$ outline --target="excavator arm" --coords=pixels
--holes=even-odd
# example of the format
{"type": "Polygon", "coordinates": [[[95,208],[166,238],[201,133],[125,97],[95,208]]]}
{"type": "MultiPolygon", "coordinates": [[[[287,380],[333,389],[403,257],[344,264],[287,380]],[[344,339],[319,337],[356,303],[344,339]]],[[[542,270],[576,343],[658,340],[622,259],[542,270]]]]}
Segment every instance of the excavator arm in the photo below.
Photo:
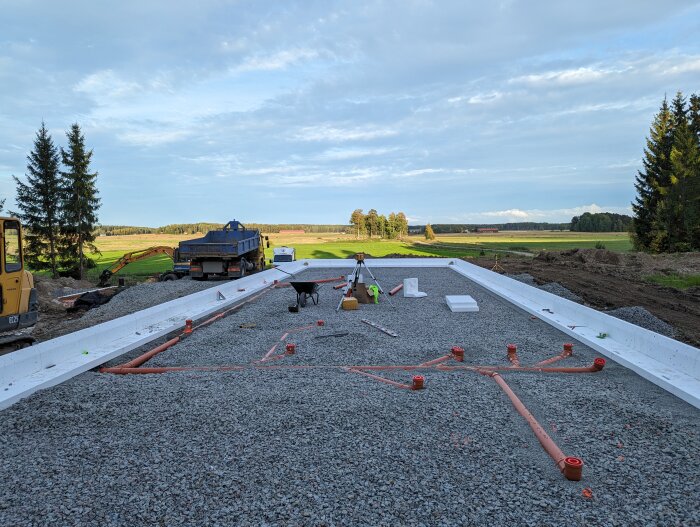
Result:
{"type": "Polygon", "coordinates": [[[157,246],[131,252],[125,254],[110,267],[106,269],[101,273],[100,278],[99,285],[104,286],[108,285],[110,278],[128,264],[148,258],[160,254],[168,255],[170,258],[174,258],[175,249],[168,246],[157,246]]]}

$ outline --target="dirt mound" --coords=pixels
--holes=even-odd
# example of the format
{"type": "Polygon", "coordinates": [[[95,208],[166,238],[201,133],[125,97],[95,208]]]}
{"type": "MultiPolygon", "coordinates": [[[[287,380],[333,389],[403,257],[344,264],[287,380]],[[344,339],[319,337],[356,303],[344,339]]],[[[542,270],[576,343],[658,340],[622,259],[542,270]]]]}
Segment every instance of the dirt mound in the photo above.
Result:
{"type": "Polygon", "coordinates": [[[60,296],[96,288],[93,283],[84,280],[82,281],[68,277],[64,277],[55,279],[39,276],[34,276],[34,284],[38,294],[40,312],[61,312],[65,311],[65,307],[54,300],[60,296]]]}
{"type": "Polygon", "coordinates": [[[548,262],[571,261],[577,261],[585,264],[592,263],[596,264],[613,265],[617,266],[623,264],[623,259],[620,254],[604,249],[574,249],[563,251],[542,251],[534,258],[540,261],[548,262]]]}

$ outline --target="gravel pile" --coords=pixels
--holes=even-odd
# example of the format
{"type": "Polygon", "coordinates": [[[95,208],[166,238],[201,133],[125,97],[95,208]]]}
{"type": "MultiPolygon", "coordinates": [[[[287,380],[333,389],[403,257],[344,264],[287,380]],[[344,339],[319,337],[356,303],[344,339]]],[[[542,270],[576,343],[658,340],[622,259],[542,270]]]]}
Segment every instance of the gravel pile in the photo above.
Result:
{"type": "MultiPolygon", "coordinates": [[[[145,283],[129,287],[112,297],[108,303],[89,310],[82,317],[65,320],[45,320],[41,318],[33,334],[38,340],[43,341],[99,324],[141,310],[215,286],[219,283],[212,281],[197,281],[186,278],[174,281],[145,283]]],[[[60,311],[65,313],[65,309],[61,306],[60,311]]]]}
{"type": "Polygon", "coordinates": [[[672,338],[677,337],[677,331],[670,325],[652,314],[647,310],[640,306],[634,306],[630,307],[625,307],[612,310],[605,312],[607,314],[626,321],[641,327],[672,338]]]}
{"type": "Polygon", "coordinates": [[[527,273],[523,273],[519,274],[510,274],[506,276],[531,286],[548,292],[572,301],[583,304],[584,302],[581,297],[560,284],[556,282],[552,282],[541,285],[538,285],[533,276],[527,273]]]}
{"type": "MultiPolygon", "coordinates": [[[[602,373],[579,375],[503,372],[507,381],[567,455],[581,456],[586,463],[583,482],[569,482],[561,476],[526,424],[492,380],[472,372],[426,372],[426,390],[405,391],[332,366],[342,364],[411,364],[436,358],[456,344],[464,346],[466,364],[507,364],[505,346],[510,342],[518,343],[521,362],[526,365],[556,354],[569,338],[447,269],[376,269],[375,275],[388,290],[405,277],[418,277],[425,299],[394,298],[395,308],[384,302],[351,312],[334,313],[340,293],[324,284],[319,305],[289,314],[286,306],[295,299],[293,289],[275,289],[233,315],[201,331],[150,361],[148,365],[249,364],[263,356],[285,331],[324,319],[326,325],[293,333],[287,340],[298,344],[297,354],[273,362],[272,368],[249,367],[241,372],[192,372],[172,374],[118,376],[88,372],[0,412],[0,481],[0,525],[270,525],[691,525],[700,522],[697,488],[700,484],[700,412],[609,360],[602,373]],[[471,294],[479,304],[479,313],[451,313],[444,302],[444,294],[471,294]],[[365,317],[400,333],[395,339],[359,322],[365,317]],[[348,337],[314,338],[345,330],[348,337]],[[275,369],[287,365],[310,365],[316,368],[275,369]],[[581,494],[589,487],[592,499],[581,494]]],[[[589,364],[596,355],[583,344],[575,344],[574,356],[565,365],[589,364]]],[[[380,375],[402,382],[410,382],[412,372],[397,371],[380,375]]],[[[338,276],[338,270],[305,272],[300,278],[338,276]]]]}

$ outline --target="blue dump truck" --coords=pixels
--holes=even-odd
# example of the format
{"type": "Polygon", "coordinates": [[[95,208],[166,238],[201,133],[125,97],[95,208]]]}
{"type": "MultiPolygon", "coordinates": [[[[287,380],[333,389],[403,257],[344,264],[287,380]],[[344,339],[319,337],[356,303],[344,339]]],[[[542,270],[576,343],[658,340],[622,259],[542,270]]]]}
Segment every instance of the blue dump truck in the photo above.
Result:
{"type": "Polygon", "coordinates": [[[194,279],[223,278],[239,278],[265,268],[264,245],[265,241],[257,229],[246,229],[244,225],[234,219],[219,230],[209,231],[204,237],[180,242],[178,251],[180,259],[189,261],[189,275],[194,279]]]}

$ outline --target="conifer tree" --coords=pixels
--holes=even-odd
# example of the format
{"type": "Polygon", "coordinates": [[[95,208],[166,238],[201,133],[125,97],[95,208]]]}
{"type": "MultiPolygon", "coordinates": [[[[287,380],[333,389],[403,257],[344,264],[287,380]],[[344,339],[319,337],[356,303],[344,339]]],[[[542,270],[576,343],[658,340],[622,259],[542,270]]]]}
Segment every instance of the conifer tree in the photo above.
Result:
{"type": "Polygon", "coordinates": [[[665,250],[666,243],[664,230],[658,228],[659,216],[659,205],[661,197],[660,188],[668,187],[670,183],[672,138],[672,116],[665,98],[655,118],[651,127],[644,152],[643,169],[639,171],[635,179],[635,186],[638,195],[632,205],[635,217],[633,239],[635,246],[639,249],[646,249],[665,250]]]}
{"type": "Polygon", "coordinates": [[[90,172],[90,163],[93,152],[85,149],[85,138],[76,122],[66,134],[68,141],[68,149],[61,148],[62,162],[66,169],[60,173],[66,191],[63,195],[62,206],[62,227],[63,243],[61,249],[61,257],[63,265],[70,268],[77,268],[79,278],[83,279],[85,266],[93,262],[83,253],[86,248],[92,253],[99,252],[94,244],[94,229],[97,223],[97,211],[100,206],[96,184],[97,172],[90,172]]]}
{"type": "Polygon", "coordinates": [[[669,230],[668,234],[670,251],[686,251],[695,248],[700,249],[700,150],[696,137],[689,127],[688,123],[684,121],[677,128],[674,134],[675,138],[671,154],[672,170],[669,187],[662,189],[664,200],[664,209],[669,216],[668,221],[669,230]]]}
{"type": "Polygon", "coordinates": [[[688,113],[689,123],[689,127],[691,131],[695,136],[700,146],[700,97],[696,94],[692,94],[689,99],[689,109],[688,113]]]}
{"type": "Polygon", "coordinates": [[[17,195],[16,200],[19,212],[14,213],[23,223],[25,231],[24,260],[29,267],[36,270],[49,269],[54,278],[58,277],[58,267],[57,262],[59,239],[60,204],[62,193],[62,188],[59,172],[59,156],[58,151],[43,122],[34,140],[34,148],[27,157],[26,184],[13,175],[17,187],[16,191],[17,195]]]}

